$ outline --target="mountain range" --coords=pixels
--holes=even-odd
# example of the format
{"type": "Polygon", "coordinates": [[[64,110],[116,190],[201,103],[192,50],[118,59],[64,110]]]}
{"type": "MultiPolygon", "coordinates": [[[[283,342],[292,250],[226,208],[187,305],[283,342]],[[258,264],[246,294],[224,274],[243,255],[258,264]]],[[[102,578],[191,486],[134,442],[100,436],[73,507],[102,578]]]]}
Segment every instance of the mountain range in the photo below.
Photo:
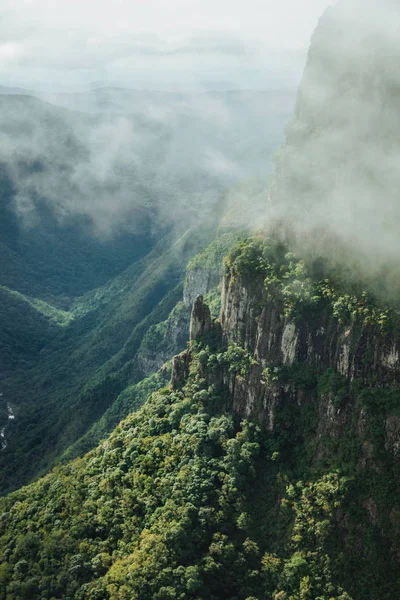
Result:
{"type": "Polygon", "coordinates": [[[104,91],[84,94],[80,111],[58,106],[38,98],[21,95],[0,95],[1,125],[7,140],[1,154],[1,287],[0,476],[4,497],[0,499],[0,600],[62,600],[393,600],[399,593],[400,519],[400,309],[397,284],[397,136],[396,23],[400,10],[389,0],[378,9],[376,3],[347,0],[328,8],[314,33],[296,105],[272,170],[273,154],[283,136],[288,105],[273,93],[234,92],[192,97],[118,93],[118,106],[135,105],[133,112],[117,112],[104,91]],[[271,173],[268,188],[260,173],[271,173]],[[262,123],[262,106],[269,118],[262,123]]]}

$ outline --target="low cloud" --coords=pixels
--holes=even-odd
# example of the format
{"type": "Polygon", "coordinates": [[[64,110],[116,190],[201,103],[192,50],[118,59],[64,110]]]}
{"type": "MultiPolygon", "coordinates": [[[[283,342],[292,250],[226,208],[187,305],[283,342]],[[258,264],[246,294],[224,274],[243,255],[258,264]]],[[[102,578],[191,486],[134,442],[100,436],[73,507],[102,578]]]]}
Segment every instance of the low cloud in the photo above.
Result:
{"type": "Polygon", "coordinates": [[[399,120],[400,60],[400,7],[391,0],[380,2],[348,0],[326,11],[313,38],[307,65],[299,92],[295,117],[287,128],[287,138],[277,161],[276,175],[271,192],[272,220],[282,222],[297,238],[300,246],[334,261],[351,263],[358,268],[358,274],[382,276],[386,267],[397,265],[400,252],[400,170],[400,124],[399,120]]]}
{"type": "Polygon", "coordinates": [[[66,95],[67,101],[129,107],[131,112],[93,114],[64,109],[31,97],[21,96],[0,96],[0,130],[2,134],[0,161],[12,183],[14,208],[27,226],[38,226],[37,217],[44,203],[61,223],[77,216],[87,218],[97,235],[109,236],[122,229],[142,228],[142,221],[150,218],[155,228],[174,226],[186,228],[205,219],[217,202],[222,191],[243,179],[265,179],[272,164],[273,154],[281,140],[283,127],[291,112],[294,94],[283,93],[171,94],[130,92],[126,90],[101,90],[93,94],[66,95]]]}
{"type": "MultiPolygon", "coordinates": [[[[210,79],[218,78],[221,71],[230,72],[235,71],[235,85],[248,86],[250,79],[249,70],[262,70],[267,64],[272,73],[280,70],[297,83],[311,32],[322,9],[328,4],[329,0],[307,0],[300,6],[292,0],[283,0],[278,4],[273,0],[251,0],[246,3],[224,0],[216,3],[209,0],[187,2],[182,0],[151,0],[129,3],[122,0],[79,0],[51,0],[31,0],[28,4],[22,0],[4,0],[0,15],[0,78],[15,85],[29,85],[41,79],[61,83],[67,71],[70,80],[78,84],[87,84],[89,79],[121,80],[123,85],[131,85],[139,75],[146,73],[149,80],[157,80],[162,72],[177,73],[182,84],[188,81],[187,72],[202,74],[208,71],[210,79]],[[273,66],[267,63],[274,56],[273,66]]],[[[265,81],[259,77],[252,84],[264,87],[265,81]]]]}

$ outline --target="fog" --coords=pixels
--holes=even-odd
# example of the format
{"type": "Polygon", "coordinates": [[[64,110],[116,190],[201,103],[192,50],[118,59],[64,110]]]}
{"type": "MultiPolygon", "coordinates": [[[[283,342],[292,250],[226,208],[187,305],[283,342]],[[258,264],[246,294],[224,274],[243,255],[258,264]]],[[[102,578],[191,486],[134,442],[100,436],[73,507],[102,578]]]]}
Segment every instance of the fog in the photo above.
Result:
{"type": "Polygon", "coordinates": [[[296,86],[301,76],[310,36],[323,9],[329,4],[329,0],[305,0],[300,3],[294,0],[250,0],[245,3],[240,0],[113,0],[2,0],[0,11],[0,84],[12,86],[66,90],[89,89],[94,81],[103,86],[111,86],[159,89],[216,89],[259,89],[296,86]]]}
{"type": "Polygon", "coordinates": [[[59,98],[74,105],[79,100],[89,112],[65,109],[32,97],[0,94],[0,130],[2,134],[0,162],[13,190],[8,200],[26,227],[41,226],[39,216],[47,205],[61,225],[77,215],[89,221],[91,233],[108,237],[123,229],[134,230],[143,227],[145,223],[156,231],[161,227],[187,228],[202,222],[218,203],[223,192],[243,180],[262,181],[265,188],[268,174],[272,169],[274,153],[283,139],[283,128],[292,113],[295,95],[291,92],[244,92],[197,94],[135,93],[107,90],[107,111],[104,106],[104,95],[59,98]]]}
{"type": "MultiPolygon", "coordinates": [[[[294,110],[294,84],[312,31],[327,2],[264,4],[250,2],[244,10],[242,3],[210,5],[177,3],[180,18],[174,21],[161,3],[117,3],[114,21],[106,28],[112,4],[101,2],[91,25],[92,3],[68,3],[58,15],[54,2],[39,28],[26,26],[10,3],[6,17],[9,26],[2,44],[4,81],[14,72],[13,84],[38,82],[43,73],[70,74],[65,81],[74,81],[73,92],[62,92],[58,84],[51,90],[34,92],[41,100],[1,96],[0,129],[4,135],[0,156],[14,185],[13,206],[27,226],[34,226],[38,202],[46,200],[60,221],[74,214],[89,218],[97,235],[109,236],[121,228],[141,228],[150,214],[153,225],[176,224],[190,226],[211,212],[223,198],[233,198],[257,228],[261,221],[289,236],[299,250],[355,265],[360,273],[380,276],[386,267],[396,267],[400,250],[400,216],[399,191],[400,9],[394,1],[342,0],[326,9],[313,35],[294,110]],[[234,70],[235,85],[244,85],[254,72],[253,85],[269,82],[265,90],[224,91],[234,70]],[[145,70],[149,91],[103,86],[103,82],[137,82],[145,70]],[[291,63],[290,89],[276,88],[275,74],[291,63]],[[268,196],[259,192],[267,185],[275,153],[280,145],[268,196]],[[104,81],[92,86],[91,78],[106,73],[104,81]],[[35,43],[39,30],[44,34],[41,47],[35,43]],[[282,131],[292,114],[284,143],[282,131]],[[183,76],[189,66],[192,71],[189,79],[183,76]],[[182,78],[173,84],[175,74],[182,78]]],[[[28,15],[32,22],[45,11],[43,2],[31,1],[28,15]]]]}
{"type": "MultiPolygon", "coordinates": [[[[257,190],[257,204],[262,203],[258,191],[266,188],[275,153],[283,139],[283,129],[293,110],[295,92],[303,68],[309,37],[327,0],[308,0],[300,6],[292,0],[280,2],[252,0],[244,6],[242,2],[162,0],[109,2],[46,0],[5,0],[0,9],[0,160],[8,185],[7,199],[25,227],[40,227],[44,206],[61,224],[67,224],[76,216],[84,220],[95,235],[109,237],[123,229],[159,228],[178,225],[184,229],[200,222],[224,199],[233,198],[241,205],[246,189],[257,190]]],[[[254,194],[247,204],[256,202],[254,194]]]]}
{"type": "Polygon", "coordinates": [[[275,177],[270,191],[271,205],[270,219],[274,224],[278,221],[289,236],[296,235],[298,246],[333,260],[352,263],[365,274],[382,275],[382,267],[397,265],[400,249],[400,169],[400,120],[399,116],[400,84],[400,6],[391,0],[379,2],[340,1],[335,7],[327,9],[314,34],[303,79],[300,86],[295,114],[286,131],[286,140],[277,159],[275,177]]]}

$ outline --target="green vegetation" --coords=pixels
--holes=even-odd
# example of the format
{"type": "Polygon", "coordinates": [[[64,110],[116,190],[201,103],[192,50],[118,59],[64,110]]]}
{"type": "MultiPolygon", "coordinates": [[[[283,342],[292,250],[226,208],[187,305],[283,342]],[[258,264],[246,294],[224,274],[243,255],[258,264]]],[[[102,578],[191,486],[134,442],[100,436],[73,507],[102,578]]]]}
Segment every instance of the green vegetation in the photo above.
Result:
{"type": "Polygon", "coordinates": [[[47,318],[32,305],[27,298],[17,292],[13,292],[4,287],[0,287],[0,354],[2,366],[2,373],[21,367],[29,366],[37,360],[41,350],[53,335],[55,327],[53,322],[47,318]]]}
{"type": "MultiPolygon", "coordinates": [[[[224,410],[226,399],[224,390],[208,384],[204,378],[203,356],[208,350],[200,345],[193,352],[192,373],[181,392],[165,389],[155,393],[141,409],[120,424],[110,438],[84,458],[57,469],[38,482],[13,494],[1,501],[2,515],[0,521],[1,572],[0,597],[8,600],[54,598],[141,599],[167,598],[242,599],[271,597],[298,600],[308,597],[344,600],[349,598],[336,583],[329,543],[335,515],[343,500],[345,484],[335,473],[317,480],[312,485],[300,483],[290,484],[289,475],[278,472],[283,466],[271,453],[271,440],[252,422],[236,419],[224,410]],[[287,499],[278,506],[275,499],[282,494],[287,499]],[[281,538],[275,534],[277,526],[284,534],[281,538]]],[[[229,351],[236,365],[236,348],[229,351]]]]}
{"type": "Polygon", "coordinates": [[[204,361],[207,357],[206,365],[209,370],[216,371],[226,368],[230,374],[241,377],[246,377],[249,373],[250,369],[253,364],[257,364],[253,359],[249,352],[233,342],[229,342],[228,347],[225,352],[212,353],[208,353],[204,350],[199,353],[199,359],[204,361]]]}
{"type": "Polygon", "coordinates": [[[187,268],[188,274],[199,269],[215,269],[219,275],[220,271],[221,273],[223,260],[226,255],[235,243],[242,239],[246,239],[246,234],[242,232],[232,231],[223,234],[218,237],[203,250],[194,256],[189,262],[187,268]]]}
{"type": "Polygon", "coordinates": [[[166,365],[163,369],[135,384],[127,387],[116,399],[110,407],[104,413],[80,439],[69,447],[61,457],[61,461],[64,462],[83,455],[104,440],[115,428],[119,423],[122,420],[132,413],[136,412],[145,402],[150,395],[166,385],[169,381],[171,373],[170,365],[166,365]]]}
{"type": "Polygon", "coordinates": [[[26,302],[28,303],[41,314],[47,318],[56,325],[62,326],[66,326],[74,319],[74,315],[70,312],[59,309],[40,299],[27,297],[20,293],[9,289],[3,286],[0,286],[0,291],[4,294],[12,296],[16,303],[26,302]]]}
{"type": "MultiPolygon", "coordinates": [[[[182,294],[182,286],[175,287],[183,275],[178,264],[171,264],[167,257],[162,265],[150,263],[148,267],[131,279],[131,283],[104,305],[71,322],[68,327],[45,329],[46,337],[39,338],[26,328],[25,310],[15,328],[12,309],[2,325],[14,332],[9,345],[16,356],[15,360],[3,374],[2,390],[6,399],[18,408],[6,451],[0,453],[0,487],[3,491],[22,484],[55,461],[66,449],[88,431],[127,386],[138,382],[143,376],[135,359],[143,337],[152,324],[165,319],[182,294]],[[15,343],[15,332],[20,329],[24,345],[20,349],[15,343]],[[21,461],[21,456],[29,456],[31,461],[21,461]],[[29,354],[26,360],[21,350],[29,354]]],[[[49,322],[43,317],[41,321],[49,322]]]]}
{"type": "Polygon", "coordinates": [[[350,285],[341,277],[342,273],[334,270],[319,259],[314,261],[300,259],[281,243],[261,235],[249,237],[235,244],[224,260],[226,272],[233,282],[240,279],[252,286],[259,285],[260,281],[264,282],[265,300],[273,302],[282,309],[284,315],[294,321],[321,317],[334,317],[339,323],[348,325],[357,323],[363,326],[376,326],[383,333],[400,327],[400,310],[394,306],[390,308],[373,293],[367,291],[354,282],[350,285]]]}
{"type": "MultiPolygon", "coordinates": [[[[126,115],[86,114],[63,109],[28,96],[0,96],[0,129],[6,142],[0,160],[0,317],[0,414],[7,415],[7,401],[12,405],[16,418],[8,427],[7,448],[0,455],[0,493],[6,493],[46,472],[70,448],[88,450],[109,432],[108,426],[95,425],[109,409],[113,412],[112,427],[117,419],[113,406],[121,392],[160,369],[161,364],[186,347],[186,335],[171,336],[175,318],[182,322],[188,317],[181,305],[165,324],[174,306],[181,300],[186,264],[218,236],[214,244],[192,263],[212,272],[207,290],[219,285],[222,257],[238,235],[230,233],[231,224],[225,220],[223,232],[220,226],[226,205],[238,201],[235,185],[240,173],[212,171],[200,155],[203,147],[185,136],[190,128],[205,140],[207,148],[214,144],[236,154],[239,145],[227,142],[229,131],[220,136],[214,127],[204,129],[206,123],[198,115],[188,118],[186,105],[178,120],[166,123],[147,117],[140,111],[126,115]],[[127,135],[122,146],[115,149],[109,169],[95,168],[110,138],[123,122],[127,135]],[[182,158],[179,146],[187,148],[182,158]],[[234,198],[225,191],[231,187],[234,198]],[[129,132],[135,132],[130,143],[129,132]],[[93,434],[92,425],[99,429],[93,434]]],[[[226,97],[233,115],[241,115],[240,135],[241,145],[248,143],[249,109],[254,118],[253,126],[259,134],[259,119],[243,94],[226,97]]],[[[245,154],[250,180],[255,175],[254,164],[261,158],[249,148],[245,154]]],[[[220,298],[214,290],[212,306],[214,316],[219,312],[220,298]]],[[[273,145],[269,136],[265,153],[270,157],[273,145]]],[[[267,126],[270,131],[283,116],[279,110],[278,120],[267,126]]],[[[261,161],[263,173],[267,158],[264,153],[261,161]]],[[[265,183],[254,184],[258,194],[265,183]]],[[[241,189],[240,199],[249,188],[241,189]]]]}
{"type": "Polygon", "coordinates": [[[219,319],[221,308],[221,284],[215,287],[209,292],[204,296],[204,302],[209,306],[211,317],[215,320],[219,319]]]}
{"type": "MultiPolygon", "coordinates": [[[[111,402],[62,455],[63,462],[80,455],[102,442],[82,458],[58,466],[42,479],[0,500],[0,600],[168,600],[318,600],[393,600],[400,585],[395,548],[399,547],[400,472],[395,454],[387,449],[388,443],[397,443],[386,435],[390,419],[399,418],[399,387],[394,384],[377,387],[374,378],[347,380],[332,368],[320,370],[303,363],[258,365],[250,351],[231,341],[222,346],[218,326],[190,345],[190,375],[175,389],[166,388],[171,366],[135,383],[130,354],[149,362],[152,345],[169,352],[172,328],[187,318],[185,305],[176,301],[183,288],[179,283],[154,309],[110,362],[114,369],[99,371],[102,378],[83,389],[85,406],[107,396],[111,402]],[[256,370],[275,395],[273,428],[232,413],[232,399],[224,382],[227,377],[240,379],[243,385],[256,370]]],[[[275,301],[290,318],[301,321],[311,315],[383,330],[379,318],[385,313],[390,324],[397,314],[373,302],[368,296],[345,295],[338,283],[329,283],[282,247],[260,237],[238,242],[224,263],[234,283],[246,279],[249,286],[261,286],[262,297],[256,306],[275,301]]],[[[118,296],[119,315],[129,314],[132,298],[124,304],[126,290],[118,296]]],[[[67,328],[51,325],[65,332],[81,320],[76,318],[67,328]]],[[[93,301],[100,311],[102,292],[93,301]]],[[[133,285],[140,289],[140,273],[133,285]]],[[[396,434],[397,420],[390,426],[396,434]]],[[[214,288],[209,298],[217,299],[214,288]]]]}
{"type": "Polygon", "coordinates": [[[67,456],[75,456],[90,449],[103,439],[127,413],[116,400],[123,391],[159,369],[161,365],[186,346],[189,314],[179,306],[170,314],[182,297],[186,263],[214,237],[213,229],[207,224],[189,232],[177,242],[174,235],[162,239],[152,252],[103,286],[74,300],[69,312],[56,309],[41,300],[27,298],[18,293],[0,289],[3,297],[0,344],[3,398],[14,407],[16,418],[9,426],[6,450],[0,453],[0,491],[4,493],[28,482],[40,473],[45,473],[73,445],[67,456]],[[97,423],[110,408],[113,417],[107,426],[108,419],[97,423]],[[169,317],[168,326],[162,323],[169,317]]]}

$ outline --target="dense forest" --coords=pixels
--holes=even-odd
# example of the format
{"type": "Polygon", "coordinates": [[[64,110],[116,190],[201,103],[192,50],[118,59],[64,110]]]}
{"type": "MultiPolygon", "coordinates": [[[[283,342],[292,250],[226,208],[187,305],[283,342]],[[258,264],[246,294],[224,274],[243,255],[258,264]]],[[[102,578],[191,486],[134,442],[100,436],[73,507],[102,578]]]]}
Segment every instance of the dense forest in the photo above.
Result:
{"type": "Polygon", "coordinates": [[[294,104],[291,92],[162,93],[106,88],[80,93],[0,93],[0,127],[4,140],[0,153],[0,550],[0,600],[392,600],[400,596],[400,346],[398,163],[400,126],[397,113],[400,85],[397,69],[399,9],[392,0],[382,2],[341,0],[323,14],[313,36],[292,119],[282,132],[294,104]]]}
{"type": "MultiPolygon", "coordinates": [[[[399,586],[394,548],[399,542],[397,467],[382,428],[398,406],[398,384],[391,382],[377,390],[373,377],[361,375],[350,383],[344,374],[299,359],[299,363],[280,364],[275,350],[276,365],[255,359],[250,343],[241,345],[223,337],[219,320],[209,325],[174,362],[172,384],[152,394],[143,407],[120,423],[111,436],[83,458],[56,469],[39,481],[2,500],[1,541],[3,598],[16,598],[276,598],[373,599],[392,598],[399,586]],[[274,428],[265,428],[253,406],[248,417],[232,410],[232,386],[246,385],[251,396],[254,369],[259,369],[266,389],[282,396],[274,406],[274,428]],[[334,421],[342,409],[347,415],[339,430],[324,423],[327,400],[332,403],[334,421]],[[361,429],[359,419],[362,414],[365,424],[361,429]]],[[[275,242],[259,237],[236,242],[225,260],[225,278],[240,286],[261,287],[265,303],[283,304],[287,317],[299,327],[313,316],[330,319],[332,327],[376,329],[382,333],[398,328],[397,310],[380,306],[373,298],[340,289],[275,242]]],[[[265,308],[258,298],[258,315],[265,308]]],[[[368,361],[368,347],[361,360],[368,361]]]]}

